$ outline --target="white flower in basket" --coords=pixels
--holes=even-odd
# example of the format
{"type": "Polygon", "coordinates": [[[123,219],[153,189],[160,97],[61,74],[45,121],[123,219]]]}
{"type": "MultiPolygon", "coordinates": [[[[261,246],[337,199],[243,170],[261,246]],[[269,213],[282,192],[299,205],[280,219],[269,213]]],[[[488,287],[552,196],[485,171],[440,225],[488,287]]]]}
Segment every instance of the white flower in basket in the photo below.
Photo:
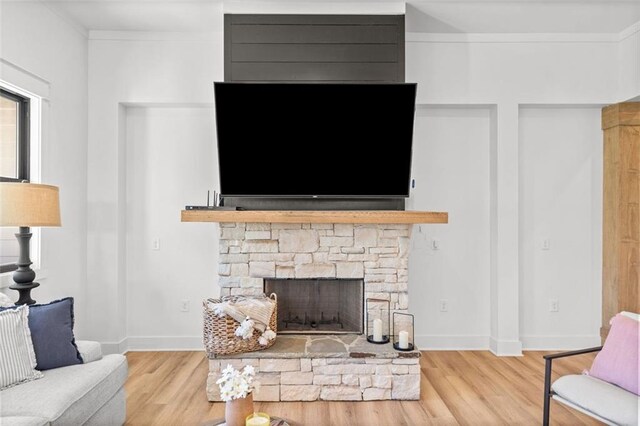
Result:
{"type": "Polygon", "coordinates": [[[236,336],[241,337],[246,340],[252,337],[254,329],[255,322],[247,317],[240,325],[236,330],[235,333],[236,336]]]}
{"type": "Polygon", "coordinates": [[[230,364],[222,371],[222,375],[216,382],[219,386],[221,399],[226,402],[236,399],[246,398],[259,384],[258,382],[254,382],[255,371],[254,367],[249,365],[245,366],[242,372],[233,368],[230,364]]]}

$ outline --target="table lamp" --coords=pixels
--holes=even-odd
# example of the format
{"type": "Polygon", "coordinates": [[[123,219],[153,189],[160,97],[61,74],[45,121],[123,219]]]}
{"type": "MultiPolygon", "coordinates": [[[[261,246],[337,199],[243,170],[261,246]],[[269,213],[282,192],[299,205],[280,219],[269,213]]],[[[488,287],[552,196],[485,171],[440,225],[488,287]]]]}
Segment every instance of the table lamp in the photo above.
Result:
{"type": "Polygon", "coordinates": [[[19,227],[19,233],[15,234],[19,244],[19,257],[17,263],[18,269],[14,271],[13,276],[14,285],[9,288],[19,291],[18,305],[36,303],[30,296],[31,289],[38,287],[40,283],[34,282],[36,275],[30,266],[32,264],[29,254],[29,243],[32,236],[29,227],[47,227],[60,226],[59,191],[58,187],[47,185],[24,182],[0,182],[0,227],[19,227]]]}

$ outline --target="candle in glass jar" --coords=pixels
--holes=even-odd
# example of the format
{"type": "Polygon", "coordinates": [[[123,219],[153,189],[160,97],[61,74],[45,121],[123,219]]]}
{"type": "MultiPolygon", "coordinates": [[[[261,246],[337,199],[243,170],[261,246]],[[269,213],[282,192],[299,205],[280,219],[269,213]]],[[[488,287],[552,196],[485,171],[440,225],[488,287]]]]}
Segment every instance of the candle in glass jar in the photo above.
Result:
{"type": "Polygon", "coordinates": [[[246,426],[269,426],[270,424],[270,417],[264,413],[255,413],[246,418],[246,426]]]}
{"type": "Polygon", "coordinates": [[[373,322],[373,340],[377,342],[381,342],[383,340],[382,335],[382,320],[380,319],[374,319],[373,322]]]}
{"type": "Polygon", "coordinates": [[[406,331],[400,331],[399,334],[399,348],[402,349],[409,349],[408,332],[406,331]]]}

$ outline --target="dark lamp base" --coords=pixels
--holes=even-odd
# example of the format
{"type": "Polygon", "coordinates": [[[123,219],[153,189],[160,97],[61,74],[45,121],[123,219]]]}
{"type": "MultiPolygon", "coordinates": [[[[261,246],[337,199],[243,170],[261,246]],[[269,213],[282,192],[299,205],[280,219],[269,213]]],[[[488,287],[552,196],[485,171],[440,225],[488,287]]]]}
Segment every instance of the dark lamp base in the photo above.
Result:
{"type": "Polygon", "coordinates": [[[30,267],[32,263],[29,257],[29,242],[32,236],[28,227],[19,227],[20,232],[15,234],[17,240],[19,244],[20,253],[16,264],[18,268],[13,273],[13,278],[14,284],[9,287],[19,292],[19,298],[16,305],[30,305],[36,302],[31,298],[30,293],[32,289],[38,287],[40,284],[34,281],[36,274],[30,267]]]}
{"type": "Polygon", "coordinates": [[[36,301],[32,299],[30,293],[32,289],[38,287],[40,284],[36,282],[32,282],[27,284],[15,284],[8,287],[13,290],[17,290],[19,293],[19,298],[15,305],[30,305],[36,303],[36,301]]]}

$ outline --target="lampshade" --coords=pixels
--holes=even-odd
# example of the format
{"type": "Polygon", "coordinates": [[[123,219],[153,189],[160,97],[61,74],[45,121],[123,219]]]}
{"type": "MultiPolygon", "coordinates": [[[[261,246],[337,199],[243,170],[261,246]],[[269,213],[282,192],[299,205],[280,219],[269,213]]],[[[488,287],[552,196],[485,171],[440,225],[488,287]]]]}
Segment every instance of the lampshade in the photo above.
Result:
{"type": "Polygon", "coordinates": [[[0,226],[9,227],[17,226],[24,227],[61,226],[59,202],[59,187],[47,185],[28,183],[0,182],[0,226]]]}

